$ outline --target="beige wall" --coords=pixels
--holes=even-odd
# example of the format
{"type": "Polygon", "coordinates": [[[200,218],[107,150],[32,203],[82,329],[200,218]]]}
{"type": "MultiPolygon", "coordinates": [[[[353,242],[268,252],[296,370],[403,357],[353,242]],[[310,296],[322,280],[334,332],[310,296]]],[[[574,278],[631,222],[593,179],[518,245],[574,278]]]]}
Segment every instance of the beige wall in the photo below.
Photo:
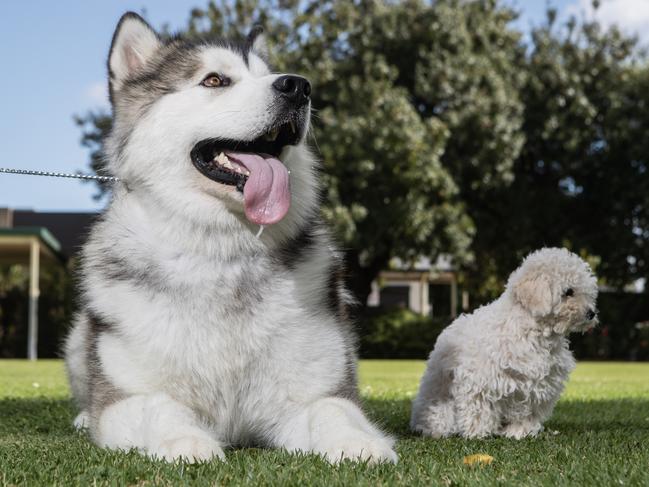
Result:
{"type": "Polygon", "coordinates": [[[457,281],[455,275],[451,272],[446,272],[434,275],[429,272],[417,271],[402,272],[396,271],[386,271],[381,273],[379,280],[372,283],[372,291],[368,299],[368,306],[375,307],[380,305],[380,292],[382,288],[393,286],[409,286],[408,307],[413,311],[425,315],[431,314],[431,307],[429,301],[429,284],[435,284],[448,285],[452,287],[450,308],[453,316],[457,316],[457,310],[458,306],[456,294],[457,290],[457,281]]]}
{"type": "Polygon", "coordinates": [[[0,208],[0,228],[13,228],[13,210],[8,208],[0,208]]]}

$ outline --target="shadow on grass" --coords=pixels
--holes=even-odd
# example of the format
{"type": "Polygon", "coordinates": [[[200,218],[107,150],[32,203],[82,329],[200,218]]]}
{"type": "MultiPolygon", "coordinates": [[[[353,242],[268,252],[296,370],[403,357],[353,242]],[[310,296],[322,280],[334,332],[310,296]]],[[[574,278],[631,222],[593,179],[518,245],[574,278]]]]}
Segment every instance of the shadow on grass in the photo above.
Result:
{"type": "MultiPolygon", "coordinates": [[[[632,430],[636,432],[649,434],[649,398],[626,398],[609,400],[573,400],[560,402],[555,409],[553,415],[545,424],[546,429],[557,430],[564,433],[572,433],[576,434],[601,431],[618,432],[632,430]]],[[[411,401],[406,399],[402,400],[390,400],[365,398],[363,402],[366,410],[371,418],[386,430],[392,432],[402,438],[419,437],[409,430],[409,425],[411,401]]]]}
{"type": "MultiPolygon", "coordinates": [[[[577,400],[563,401],[558,404],[551,419],[545,424],[548,429],[575,434],[600,431],[618,432],[631,429],[636,432],[649,433],[649,399],[624,399],[583,401],[577,400]]],[[[52,434],[57,435],[75,433],[72,424],[74,409],[70,401],[63,399],[31,398],[0,398],[0,436],[13,434],[40,435],[52,434]]],[[[409,431],[409,422],[411,401],[407,399],[375,399],[367,398],[362,401],[370,417],[384,429],[402,438],[417,437],[409,431]]]]}
{"type": "Polygon", "coordinates": [[[73,414],[73,408],[70,400],[62,399],[34,398],[6,398],[0,400],[0,436],[15,434],[36,435],[41,434],[51,434],[58,435],[75,433],[72,424],[73,414]]]}
{"type": "Polygon", "coordinates": [[[594,432],[604,431],[617,432],[631,429],[635,432],[649,434],[649,398],[627,398],[623,399],[599,400],[573,400],[560,402],[555,409],[554,414],[547,423],[548,427],[569,433],[594,432]]]}

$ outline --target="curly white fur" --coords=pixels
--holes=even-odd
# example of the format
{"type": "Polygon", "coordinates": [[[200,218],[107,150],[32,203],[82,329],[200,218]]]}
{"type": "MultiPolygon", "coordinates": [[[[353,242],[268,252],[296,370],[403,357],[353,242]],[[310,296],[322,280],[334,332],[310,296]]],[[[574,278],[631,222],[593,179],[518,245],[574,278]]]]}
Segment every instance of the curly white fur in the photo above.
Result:
{"type": "Polygon", "coordinates": [[[550,415],[575,364],[566,336],[569,332],[586,330],[596,324],[597,282],[589,266],[577,256],[564,249],[547,248],[531,253],[510,277],[505,292],[495,301],[459,318],[443,331],[430,355],[412,411],[411,429],[436,438],[457,435],[469,438],[478,438],[495,434],[518,439],[540,433],[543,423],[550,415]]]}

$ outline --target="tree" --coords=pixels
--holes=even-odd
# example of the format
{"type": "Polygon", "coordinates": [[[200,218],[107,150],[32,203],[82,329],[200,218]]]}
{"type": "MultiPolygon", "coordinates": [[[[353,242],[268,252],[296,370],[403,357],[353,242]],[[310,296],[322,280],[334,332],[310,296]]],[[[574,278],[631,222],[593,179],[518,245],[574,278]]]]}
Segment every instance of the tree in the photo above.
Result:
{"type": "MultiPolygon", "coordinates": [[[[186,35],[199,36],[207,33],[243,35],[242,27],[261,20],[272,38],[272,59],[279,70],[303,73],[314,82],[313,105],[315,111],[313,135],[323,161],[326,201],[322,214],[332,224],[345,249],[350,286],[360,303],[365,303],[372,281],[394,256],[410,261],[422,255],[452,254],[459,263],[470,262],[474,225],[467,208],[478,206],[484,192],[512,182],[512,165],[521,147],[522,106],[517,95],[522,78],[516,64],[524,54],[519,35],[507,26],[515,14],[495,1],[439,0],[433,3],[414,0],[396,3],[368,0],[274,1],[258,8],[255,1],[210,2],[207,8],[193,10],[186,35]]],[[[95,155],[101,154],[101,140],[109,125],[108,117],[91,115],[78,121],[86,127],[83,141],[90,144],[95,155]]]]}
{"type": "Polygon", "coordinates": [[[649,262],[647,251],[649,194],[647,175],[647,146],[645,134],[649,128],[649,118],[644,108],[649,104],[647,68],[635,66],[642,59],[635,48],[635,40],[623,35],[615,28],[605,31],[595,22],[578,23],[574,18],[562,25],[557,25],[554,12],[550,11],[547,22],[533,31],[531,44],[523,66],[527,74],[519,95],[525,106],[523,131],[527,140],[513,167],[514,182],[510,187],[495,192],[484,202],[483,211],[472,215],[479,230],[472,247],[481,266],[471,270],[473,285],[485,299],[499,292],[502,283],[527,252],[544,245],[567,246],[589,258],[596,264],[599,277],[609,284],[622,286],[640,277],[647,277],[649,262]]]}
{"type": "MultiPolygon", "coordinates": [[[[112,116],[106,112],[102,110],[96,112],[89,111],[85,116],[74,116],[75,123],[81,128],[82,132],[81,144],[89,150],[89,167],[92,172],[99,175],[107,175],[106,166],[106,162],[104,158],[103,147],[104,140],[109,133],[112,127],[112,116]]],[[[100,199],[105,193],[109,191],[109,184],[95,179],[94,183],[98,185],[98,192],[92,197],[97,200],[100,199]]]]}
{"type": "Polygon", "coordinates": [[[591,156],[588,167],[579,167],[574,178],[584,188],[580,195],[576,216],[581,222],[579,235],[574,238],[579,245],[588,245],[591,252],[602,257],[599,272],[610,284],[621,286],[637,279],[649,280],[649,139],[649,68],[645,65],[641,67],[628,66],[629,59],[624,59],[624,70],[611,78],[611,84],[620,87],[616,100],[609,100],[601,135],[591,147],[591,156]]]}

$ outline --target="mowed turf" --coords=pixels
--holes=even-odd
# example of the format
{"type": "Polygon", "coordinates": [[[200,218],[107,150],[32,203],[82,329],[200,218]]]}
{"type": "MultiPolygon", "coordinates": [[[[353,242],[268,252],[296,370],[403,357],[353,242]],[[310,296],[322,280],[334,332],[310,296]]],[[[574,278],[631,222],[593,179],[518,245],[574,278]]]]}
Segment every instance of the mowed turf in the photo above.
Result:
{"type": "Polygon", "coordinates": [[[369,415],[398,437],[399,464],[374,466],[349,462],[334,467],[313,455],[291,455],[281,451],[258,449],[227,450],[227,463],[215,461],[198,465],[170,464],[145,458],[134,452],[110,452],[91,445],[84,434],[75,432],[71,426],[73,414],[61,361],[0,361],[0,485],[227,485],[468,485],[649,485],[649,364],[624,363],[580,363],[544,432],[537,438],[517,441],[499,438],[469,441],[460,439],[432,440],[411,435],[408,430],[409,407],[425,363],[418,361],[363,361],[360,370],[362,395],[369,415]],[[491,465],[470,467],[463,464],[463,457],[476,453],[485,453],[495,458],[491,465]]]}

